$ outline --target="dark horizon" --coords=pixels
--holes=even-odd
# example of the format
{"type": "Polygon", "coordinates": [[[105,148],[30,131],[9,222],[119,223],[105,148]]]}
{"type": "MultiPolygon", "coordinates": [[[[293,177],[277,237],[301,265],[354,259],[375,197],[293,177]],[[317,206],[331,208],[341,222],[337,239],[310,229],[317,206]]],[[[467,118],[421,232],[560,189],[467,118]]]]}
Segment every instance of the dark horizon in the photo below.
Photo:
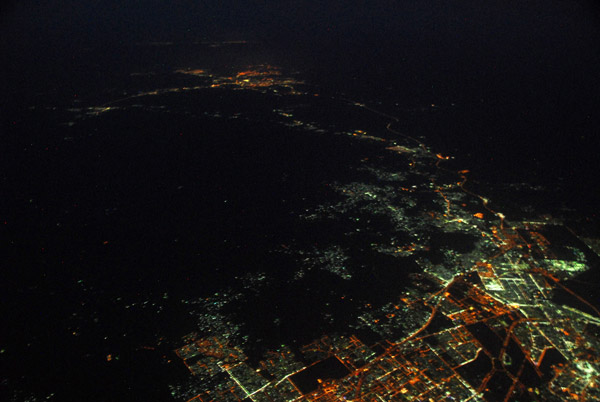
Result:
{"type": "MultiPolygon", "coordinates": [[[[127,80],[133,70],[173,71],[186,66],[202,66],[203,61],[195,56],[193,47],[181,47],[203,41],[244,40],[256,42],[256,58],[301,72],[314,85],[332,93],[341,91],[364,100],[384,98],[404,109],[419,108],[432,104],[452,109],[450,125],[433,117],[419,122],[407,120],[406,130],[428,132],[441,151],[471,154],[465,164],[498,163],[499,169],[510,166],[511,181],[521,170],[533,173],[524,179],[551,182],[559,179],[577,189],[576,202],[585,201],[591,210],[598,200],[588,189],[598,184],[593,171],[600,138],[596,135],[600,122],[600,76],[596,67],[600,64],[600,8],[593,1],[475,2],[400,1],[354,2],[323,2],[311,1],[266,3],[251,1],[244,4],[182,1],[170,5],[150,0],[123,5],[111,0],[89,6],[78,2],[15,3],[3,10],[0,43],[2,54],[4,111],[49,97],[67,103],[75,99],[90,100],[127,80]],[[174,43],[170,46],[141,46],[152,42],[174,43]]],[[[4,116],[2,125],[9,124],[10,116],[4,116]]]]}

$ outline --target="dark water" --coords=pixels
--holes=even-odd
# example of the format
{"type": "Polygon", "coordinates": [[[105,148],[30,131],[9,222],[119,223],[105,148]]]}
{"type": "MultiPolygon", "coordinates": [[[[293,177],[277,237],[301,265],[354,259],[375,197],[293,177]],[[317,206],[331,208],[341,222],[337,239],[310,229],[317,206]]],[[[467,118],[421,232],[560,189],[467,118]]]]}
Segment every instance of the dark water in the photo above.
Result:
{"type": "Polygon", "coordinates": [[[339,379],[349,374],[348,369],[335,357],[329,357],[290,377],[294,383],[303,394],[307,394],[316,390],[319,388],[319,380],[324,380],[339,379]]]}

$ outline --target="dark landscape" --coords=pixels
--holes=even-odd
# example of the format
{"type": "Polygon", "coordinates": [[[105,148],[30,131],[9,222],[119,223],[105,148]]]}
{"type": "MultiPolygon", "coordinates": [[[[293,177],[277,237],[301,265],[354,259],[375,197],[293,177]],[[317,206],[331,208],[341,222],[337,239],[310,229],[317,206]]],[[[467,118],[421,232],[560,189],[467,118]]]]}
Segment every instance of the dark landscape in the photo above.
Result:
{"type": "Polygon", "coordinates": [[[597,163],[600,98],[600,11],[594,2],[439,2],[435,1],[317,2],[156,2],[149,0],[123,5],[111,0],[89,6],[69,1],[11,3],[0,10],[1,91],[0,98],[0,175],[1,291],[0,396],[8,401],[156,401],[413,400],[510,401],[597,400],[600,339],[600,237],[597,163]]]}

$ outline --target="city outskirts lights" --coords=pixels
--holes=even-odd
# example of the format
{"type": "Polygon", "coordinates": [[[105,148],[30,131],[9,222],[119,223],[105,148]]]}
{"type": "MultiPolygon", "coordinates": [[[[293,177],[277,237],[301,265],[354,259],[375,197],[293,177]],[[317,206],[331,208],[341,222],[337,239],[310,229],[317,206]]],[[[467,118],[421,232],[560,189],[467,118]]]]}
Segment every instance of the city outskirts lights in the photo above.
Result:
{"type": "Polygon", "coordinates": [[[256,88],[285,87],[293,91],[293,85],[302,84],[301,82],[289,77],[283,77],[281,71],[276,67],[268,65],[250,66],[246,69],[227,76],[220,77],[211,75],[205,70],[201,69],[179,69],[174,72],[201,77],[210,77],[212,80],[211,88],[226,86],[237,86],[245,88],[256,88]]]}

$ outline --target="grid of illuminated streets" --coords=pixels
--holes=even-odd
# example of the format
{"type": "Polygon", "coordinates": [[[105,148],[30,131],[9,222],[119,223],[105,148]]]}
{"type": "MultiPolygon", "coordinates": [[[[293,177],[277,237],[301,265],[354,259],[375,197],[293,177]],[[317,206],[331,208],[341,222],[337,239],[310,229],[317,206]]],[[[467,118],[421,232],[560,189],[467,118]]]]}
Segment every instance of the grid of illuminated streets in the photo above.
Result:
{"type": "MultiPolygon", "coordinates": [[[[375,252],[402,258],[429,251],[429,239],[437,233],[458,234],[477,239],[469,252],[455,252],[450,246],[442,251],[444,262],[435,264],[426,258],[417,258],[422,273],[412,275],[414,287],[398,295],[397,302],[362,312],[353,329],[367,328],[383,339],[367,345],[356,335],[326,335],[301,348],[298,357],[286,346],[266,353],[258,365],[250,366],[243,351],[222,335],[191,339],[176,352],[194,376],[199,376],[205,386],[191,401],[229,401],[437,401],[599,400],[600,346],[597,335],[600,313],[595,307],[562,285],[561,280],[570,278],[588,269],[589,260],[599,258],[588,246],[590,242],[551,218],[538,222],[509,222],[503,214],[490,208],[489,200],[468,190],[466,170],[455,172],[443,168],[448,157],[433,153],[417,139],[408,136],[405,144],[368,134],[364,129],[333,132],[372,142],[383,142],[388,151],[407,161],[406,173],[391,173],[365,163],[363,170],[376,179],[370,182],[330,183],[329,187],[344,197],[341,202],[319,206],[298,216],[305,221],[347,220],[350,224],[344,236],[349,237],[362,230],[369,230],[384,239],[386,235],[358,216],[384,217],[391,225],[391,233],[411,233],[410,240],[393,237],[369,245],[375,252]],[[577,309],[553,303],[552,296],[557,291],[567,293],[584,307],[577,309]],[[433,208],[424,212],[418,205],[425,197],[433,208]],[[434,292],[426,282],[436,284],[434,292]]],[[[315,262],[304,269],[318,266],[345,279],[350,279],[343,247],[333,246],[323,251],[313,250],[312,254],[286,246],[284,251],[315,262]]],[[[261,72],[240,73],[234,81],[238,88],[259,78],[258,88],[267,87],[278,74],[267,67],[261,72]]],[[[322,133],[317,123],[305,123],[294,118],[292,112],[275,109],[285,125],[322,133]]],[[[386,116],[360,103],[348,105],[386,116]]],[[[386,130],[400,135],[392,127],[393,120],[386,130]]],[[[222,84],[229,85],[234,79],[224,79],[222,84]]]]}
{"type": "MultiPolygon", "coordinates": [[[[192,398],[198,401],[279,401],[302,400],[318,401],[371,400],[391,401],[396,400],[518,400],[519,396],[530,394],[536,399],[558,398],[578,400],[578,395],[596,398],[600,395],[597,384],[598,360],[582,351],[596,350],[600,346],[585,334],[587,324],[600,324],[600,320],[574,309],[557,310],[548,300],[553,288],[560,285],[549,271],[559,264],[552,254],[552,247],[542,233],[546,225],[528,224],[502,229],[492,228],[493,237],[488,240],[498,244],[499,254],[491,260],[478,262],[471,272],[455,276],[451,281],[439,277],[445,288],[424,301],[407,301],[403,308],[418,309],[418,304],[425,303],[430,309],[430,317],[424,326],[407,338],[383,341],[367,346],[355,336],[325,336],[302,348],[303,360],[312,363],[305,366],[299,363],[288,347],[269,352],[256,368],[249,367],[243,352],[217,337],[196,340],[176,351],[193,375],[212,376],[227,373],[217,388],[192,398]],[[531,250],[545,253],[546,269],[540,267],[531,250]],[[509,250],[523,250],[519,261],[511,261],[509,250]]],[[[381,319],[374,319],[370,325],[376,330],[381,319]]]]}
{"type": "MultiPolygon", "coordinates": [[[[451,200],[462,198],[446,189],[433,188],[441,198],[440,209],[447,213],[431,213],[430,217],[437,227],[452,228],[457,224],[467,233],[478,233],[480,240],[471,254],[447,256],[456,269],[422,260],[423,278],[438,283],[441,289],[433,294],[416,290],[399,295],[398,303],[361,314],[359,326],[366,326],[387,339],[368,346],[355,336],[325,336],[301,349],[303,356],[299,359],[285,347],[267,354],[257,367],[250,367],[243,353],[220,338],[197,339],[176,351],[193,374],[210,378],[226,372],[218,386],[193,398],[198,401],[281,401],[304,400],[316,401],[473,400],[577,400],[582,396],[591,399],[600,397],[597,381],[600,365],[594,351],[600,348],[596,337],[590,336],[589,329],[600,324],[598,311],[581,298],[581,303],[589,307],[590,313],[567,307],[558,308],[551,300],[554,291],[562,286],[557,276],[568,278],[585,269],[587,254],[574,245],[583,243],[557,221],[510,223],[502,216],[499,227],[483,219],[483,212],[470,213],[457,208],[451,200]],[[412,335],[392,339],[394,327],[411,326],[412,319],[412,335]],[[476,255],[491,255],[477,261],[476,255]],[[557,239],[553,244],[547,236],[557,239]]],[[[375,213],[386,213],[399,225],[416,224],[398,208],[391,208],[393,187],[352,184],[336,188],[348,198],[340,204],[322,207],[303,219],[317,219],[330,213],[349,214],[359,205],[375,213]]],[[[411,243],[403,246],[371,244],[379,252],[400,256],[410,255],[416,250],[427,250],[427,246],[411,243]]],[[[413,186],[405,191],[414,191],[419,186],[413,186]]]]}
{"type": "MultiPolygon", "coordinates": [[[[402,134],[393,128],[398,119],[360,103],[341,99],[322,99],[316,94],[298,89],[303,83],[283,76],[278,69],[265,65],[228,75],[212,74],[200,69],[183,69],[176,72],[198,78],[198,86],[168,88],[130,95],[101,106],[72,112],[84,112],[80,119],[126,107],[130,100],[169,93],[220,89],[258,91],[268,96],[300,98],[305,104],[320,98],[319,108],[328,108],[344,104],[355,112],[371,113],[389,122],[382,130],[333,127],[318,119],[305,121],[290,104],[272,111],[276,123],[292,129],[346,136],[380,145],[406,165],[394,173],[365,162],[362,171],[373,179],[362,182],[326,184],[344,200],[307,210],[297,216],[306,222],[331,222],[344,219],[345,239],[367,231],[379,240],[367,244],[374,252],[398,258],[414,258],[422,273],[412,273],[411,286],[399,294],[396,302],[362,311],[350,329],[368,329],[382,340],[367,345],[356,335],[326,335],[301,348],[298,357],[287,346],[265,353],[258,365],[251,365],[243,350],[236,345],[239,329],[220,315],[218,304],[237,299],[240,294],[224,295],[199,316],[202,322],[215,322],[212,336],[189,335],[176,353],[201,386],[179,394],[197,402],[222,401],[435,401],[600,400],[599,310],[561,283],[588,269],[593,259],[598,266],[598,239],[581,236],[557,220],[545,219],[538,222],[509,222],[502,213],[492,210],[488,199],[469,190],[466,170],[454,171],[443,168],[449,158],[432,152],[419,140],[402,134]],[[429,252],[434,235],[458,235],[474,240],[470,251],[456,251],[451,245],[436,251],[444,257],[442,263],[421,257],[429,252]],[[580,308],[554,303],[553,296],[557,291],[570,296],[580,308]],[[390,229],[385,233],[370,223],[370,219],[388,221],[390,229]]],[[[319,267],[345,280],[352,279],[343,245],[335,245],[323,250],[300,250],[284,244],[281,251],[312,260],[296,273],[297,280],[303,277],[305,271],[319,267]]],[[[217,110],[211,117],[240,118],[240,113],[224,116],[217,110]]]]}

